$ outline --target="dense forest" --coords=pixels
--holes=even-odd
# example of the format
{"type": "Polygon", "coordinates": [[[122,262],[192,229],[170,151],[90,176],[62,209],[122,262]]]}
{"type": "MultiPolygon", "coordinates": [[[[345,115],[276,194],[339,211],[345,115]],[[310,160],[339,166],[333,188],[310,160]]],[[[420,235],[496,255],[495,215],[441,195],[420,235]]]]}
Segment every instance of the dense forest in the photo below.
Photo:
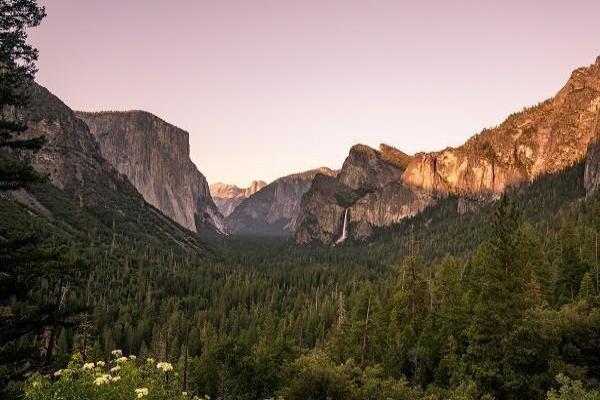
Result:
{"type": "MultiPolygon", "coordinates": [[[[379,232],[367,242],[347,242],[340,246],[297,245],[288,239],[232,238],[186,238],[186,244],[172,241],[170,231],[148,233],[154,225],[130,213],[114,213],[107,207],[81,207],[15,156],[15,151],[34,152],[44,140],[18,140],[25,127],[5,115],[0,124],[0,190],[0,397],[39,399],[104,398],[108,399],[209,397],[223,399],[600,399],[600,278],[597,235],[600,230],[600,191],[584,194],[582,164],[508,191],[501,199],[465,213],[458,213],[458,198],[447,197],[415,217],[379,232]],[[54,218],[33,213],[7,193],[22,188],[33,194],[54,218]]],[[[27,100],[19,90],[35,72],[36,51],[25,43],[24,29],[39,24],[45,13],[32,1],[10,1],[2,4],[0,63],[4,67],[0,92],[1,107],[24,107],[27,100]]]]}

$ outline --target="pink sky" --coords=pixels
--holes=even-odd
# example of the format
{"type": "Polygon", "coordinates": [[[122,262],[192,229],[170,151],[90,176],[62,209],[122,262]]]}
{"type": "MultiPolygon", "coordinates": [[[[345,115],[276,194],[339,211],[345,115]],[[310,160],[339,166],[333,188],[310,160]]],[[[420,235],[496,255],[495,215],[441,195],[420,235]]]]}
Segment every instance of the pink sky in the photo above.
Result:
{"type": "Polygon", "coordinates": [[[40,51],[38,80],[74,109],[87,110],[145,109],[190,132],[191,158],[211,183],[218,181],[246,185],[253,179],[272,180],[280,176],[320,166],[340,167],[351,145],[359,142],[374,146],[384,142],[411,153],[458,145],[482,128],[498,124],[512,112],[551,96],[562,86],[573,69],[592,63],[600,53],[600,1],[379,1],[373,0],[303,1],[83,0],[41,0],[49,16],[30,36],[40,51]]]}

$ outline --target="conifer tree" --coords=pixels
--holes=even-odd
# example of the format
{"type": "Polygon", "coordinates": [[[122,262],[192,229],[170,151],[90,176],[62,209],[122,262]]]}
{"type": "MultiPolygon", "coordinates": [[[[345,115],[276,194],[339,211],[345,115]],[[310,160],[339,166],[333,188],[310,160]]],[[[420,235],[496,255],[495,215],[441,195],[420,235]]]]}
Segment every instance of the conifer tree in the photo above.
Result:
{"type": "Polygon", "coordinates": [[[492,220],[492,234],[490,240],[481,246],[474,257],[475,290],[477,291],[468,334],[468,348],[463,361],[468,363],[470,372],[483,392],[502,398],[506,397],[503,387],[507,373],[505,355],[510,336],[523,319],[527,309],[526,290],[527,275],[524,261],[519,256],[518,236],[519,219],[516,209],[505,195],[500,201],[492,220]]]}
{"type": "MultiPolygon", "coordinates": [[[[36,0],[5,0],[0,3],[0,150],[7,149],[37,151],[45,141],[42,137],[30,139],[22,139],[18,136],[27,130],[27,126],[20,115],[20,111],[28,104],[27,88],[33,79],[36,71],[37,50],[27,43],[27,29],[38,26],[45,16],[45,11],[43,7],[38,6],[36,0]]],[[[40,176],[30,166],[4,154],[0,158],[0,190],[16,189],[40,180],[40,176]]]]}

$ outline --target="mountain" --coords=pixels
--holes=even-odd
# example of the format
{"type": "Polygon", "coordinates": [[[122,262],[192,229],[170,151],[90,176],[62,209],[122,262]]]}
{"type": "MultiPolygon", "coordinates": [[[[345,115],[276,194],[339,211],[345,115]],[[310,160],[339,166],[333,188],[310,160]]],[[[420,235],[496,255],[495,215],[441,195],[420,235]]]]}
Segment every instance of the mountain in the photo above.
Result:
{"type": "Polygon", "coordinates": [[[345,215],[349,218],[351,237],[362,237],[371,235],[371,225],[380,226],[389,225],[423,210],[431,202],[431,196],[424,192],[410,189],[402,183],[401,178],[412,158],[404,153],[390,146],[381,145],[379,151],[360,144],[352,147],[349,154],[337,176],[317,176],[302,200],[300,212],[297,221],[295,234],[297,242],[306,243],[315,240],[324,243],[333,243],[341,236],[345,215]]]}
{"type": "Polygon", "coordinates": [[[337,172],[324,167],[283,177],[276,180],[242,201],[226,219],[226,225],[229,233],[244,235],[290,235],[293,231],[300,208],[300,203],[303,195],[309,188],[316,175],[334,177],[337,172]]]}
{"type": "Polygon", "coordinates": [[[246,188],[239,188],[239,186],[222,183],[214,183],[209,186],[211,195],[215,204],[223,216],[226,217],[230,215],[234,210],[244,199],[249,197],[263,188],[267,185],[266,182],[259,180],[255,180],[246,188]]]}
{"type": "Polygon", "coordinates": [[[224,232],[223,219],[211,197],[207,181],[189,158],[189,133],[164,121],[148,112],[140,111],[128,111],[126,112],[76,112],[77,117],[86,123],[99,144],[101,154],[112,166],[125,175],[146,200],[180,225],[192,231],[211,230],[215,229],[220,232],[224,232]]]}
{"type": "MultiPolygon", "coordinates": [[[[99,145],[86,124],[68,106],[42,86],[32,83],[29,89],[30,106],[23,113],[22,118],[27,121],[28,129],[23,136],[31,138],[45,135],[46,142],[40,151],[33,155],[30,160],[35,168],[48,176],[48,182],[40,185],[35,185],[26,191],[13,192],[10,196],[27,209],[24,218],[34,218],[38,228],[45,224],[51,227],[52,235],[79,236],[87,239],[103,235],[113,236],[117,233],[123,234],[149,245],[164,246],[168,243],[198,249],[202,246],[197,236],[173,222],[158,210],[146,202],[130,181],[102,157],[99,145]]],[[[21,214],[20,210],[14,209],[13,215],[21,214]]]]}
{"type": "Polygon", "coordinates": [[[462,146],[429,153],[418,153],[412,157],[383,144],[379,152],[359,144],[352,148],[337,178],[317,178],[303,199],[295,233],[296,240],[301,243],[313,242],[332,243],[341,236],[345,216],[348,215],[349,237],[364,238],[371,234],[373,227],[387,226],[421,211],[438,200],[451,194],[460,196],[459,206],[463,212],[477,207],[483,202],[496,197],[508,187],[525,182],[530,182],[541,175],[558,172],[586,158],[590,146],[590,164],[586,173],[587,186],[598,180],[597,162],[593,162],[592,157],[598,158],[597,148],[590,144],[600,128],[600,56],[595,64],[575,70],[563,88],[551,99],[512,115],[497,127],[485,130],[471,138],[462,146]]]}

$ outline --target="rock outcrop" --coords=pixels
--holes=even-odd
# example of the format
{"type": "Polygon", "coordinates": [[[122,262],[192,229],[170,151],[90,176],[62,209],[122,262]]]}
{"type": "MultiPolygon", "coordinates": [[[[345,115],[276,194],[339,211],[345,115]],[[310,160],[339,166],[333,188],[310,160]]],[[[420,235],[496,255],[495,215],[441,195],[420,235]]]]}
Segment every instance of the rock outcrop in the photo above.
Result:
{"type": "MultiPolygon", "coordinates": [[[[198,249],[199,239],[189,231],[174,223],[146,201],[125,176],[121,174],[108,162],[102,157],[99,145],[86,124],[68,106],[42,86],[32,83],[29,89],[30,104],[21,117],[26,121],[29,129],[23,134],[23,138],[45,137],[46,142],[40,151],[30,156],[30,160],[36,169],[48,176],[50,183],[64,193],[76,207],[83,208],[94,215],[109,229],[133,229],[140,232],[139,236],[146,236],[149,242],[154,241],[171,240],[180,245],[187,245],[198,249]],[[144,230],[152,231],[146,234],[144,230]]],[[[42,204],[31,194],[22,192],[14,195],[16,200],[43,216],[51,218],[48,210],[44,210],[42,204]]],[[[61,207],[54,205],[55,209],[65,212],[61,207]]],[[[72,231],[76,229],[68,225],[67,230],[72,231]]],[[[82,232],[87,236],[93,232],[82,232]]]]}
{"type": "Polygon", "coordinates": [[[411,157],[390,146],[380,145],[380,152],[365,145],[355,145],[351,149],[337,177],[317,176],[302,201],[301,210],[296,226],[295,237],[298,242],[305,243],[316,241],[328,244],[335,243],[342,233],[343,221],[347,209],[348,211],[348,237],[365,238],[371,234],[373,226],[383,226],[393,224],[406,217],[414,215],[422,210],[432,201],[432,197],[424,192],[407,187],[402,183],[401,178],[411,157]]]}
{"type": "Polygon", "coordinates": [[[496,128],[486,130],[468,140],[463,146],[432,153],[418,153],[402,177],[405,183],[434,193],[485,194],[502,192],[506,187],[525,181],[530,181],[542,174],[557,172],[577,162],[586,156],[588,144],[594,135],[600,103],[600,56],[594,65],[575,70],[566,84],[555,97],[540,104],[512,115],[496,128]]]}
{"type": "Polygon", "coordinates": [[[221,183],[214,183],[209,186],[212,199],[219,210],[224,217],[228,217],[241,202],[266,186],[266,182],[259,180],[255,180],[246,188],[239,188],[238,186],[221,183]]]}
{"type": "Polygon", "coordinates": [[[575,70],[564,87],[551,99],[512,115],[497,127],[485,130],[471,138],[463,146],[430,153],[419,153],[411,157],[383,144],[378,152],[360,145],[352,148],[337,179],[315,181],[303,201],[295,235],[297,241],[303,243],[315,240],[325,243],[332,243],[336,235],[340,234],[342,214],[349,207],[350,223],[349,236],[356,238],[368,237],[374,226],[386,226],[419,212],[442,195],[454,194],[462,198],[460,212],[466,212],[482,201],[495,197],[509,186],[530,181],[541,175],[560,171],[584,159],[589,152],[586,170],[586,187],[592,187],[598,183],[598,146],[590,143],[597,136],[600,110],[600,56],[593,65],[575,70]]]}
{"type": "Polygon", "coordinates": [[[127,112],[77,112],[77,117],[84,121],[98,142],[102,156],[121,173],[126,176],[147,201],[183,227],[193,231],[199,231],[206,228],[224,232],[223,219],[211,197],[207,181],[189,158],[189,133],[174,126],[149,113],[141,111],[129,111],[127,112]]]}
{"type": "Polygon", "coordinates": [[[588,150],[588,155],[586,160],[584,176],[584,185],[587,193],[589,193],[600,185],[600,132],[590,144],[588,150]]]}
{"type": "Polygon", "coordinates": [[[226,219],[226,225],[229,232],[233,234],[246,235],[288,235],[293,232],[297,217],[300,210],[300,203],[303,195],[309,188],[313,179],[317,175],[330,177],[335,176],[336,172],[327,168],[321,168],[283,177],[276,180],[242,201],[226,219]]]}

